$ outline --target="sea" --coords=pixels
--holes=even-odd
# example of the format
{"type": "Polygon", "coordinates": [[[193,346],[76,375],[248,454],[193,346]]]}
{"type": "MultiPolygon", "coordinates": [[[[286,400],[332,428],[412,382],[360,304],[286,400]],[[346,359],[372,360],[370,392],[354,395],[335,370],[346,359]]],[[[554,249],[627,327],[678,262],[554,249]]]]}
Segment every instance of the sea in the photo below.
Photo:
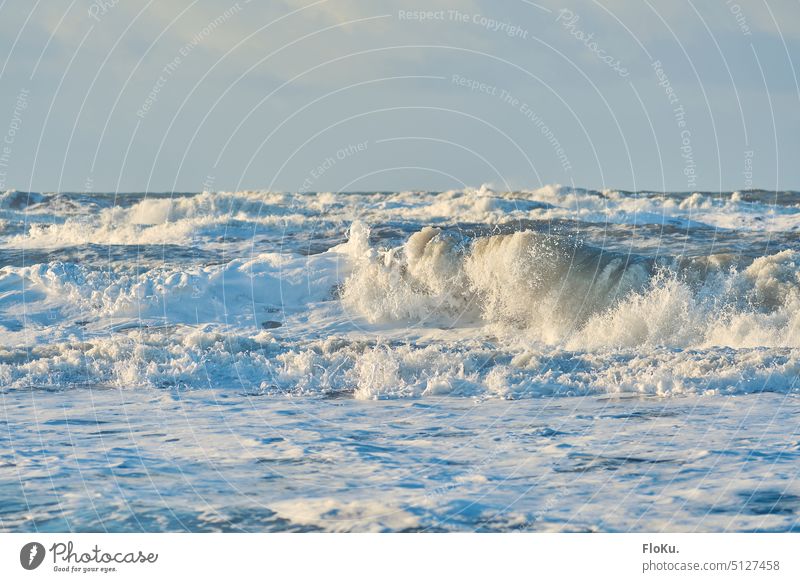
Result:
{"type": "Polygon", "coordinates": [[[15,532],[237,531],[442,532],[800,531],[800,193],[791,191],[673,192],[594,190],[555,185],[507,193],[486,186],[443,192],[336,192],[68,193],[0,192],[0,530],[15,532]]]}

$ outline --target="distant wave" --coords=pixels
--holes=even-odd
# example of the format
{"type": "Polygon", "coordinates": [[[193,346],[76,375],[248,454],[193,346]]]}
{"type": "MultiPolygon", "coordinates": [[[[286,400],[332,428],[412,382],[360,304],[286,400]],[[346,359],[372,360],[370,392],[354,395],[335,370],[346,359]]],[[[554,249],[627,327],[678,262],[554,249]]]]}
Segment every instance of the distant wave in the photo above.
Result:
{"type": "Polygon", "coordinates": [[[432,224],[473,223],[498,224],[515,220],[555,221],[568,220],[595,223],[641,225],[647,224],[704,225],[716,228],[763,232],[800,231],[800,194],[795,192],[769,193],[758,191],[720,194],[680,193],[665,194],[640,192],[597,191],[548,186],[535,190],[500,194],[487,188],[448,192],[346,193],[295,194],[275,192],[231,192],[188,194],[46,194],[9,191],[0,194],[0,235],[5,228],[24,225],[22,232],[14,229],[3,243],[5,247],[48,248],[88,244],[184,244],[214,236],[244,237],[278,228],[303,230],[320,221],[348,224],[357,218],[373,225],[398,220],[432,224]]]}

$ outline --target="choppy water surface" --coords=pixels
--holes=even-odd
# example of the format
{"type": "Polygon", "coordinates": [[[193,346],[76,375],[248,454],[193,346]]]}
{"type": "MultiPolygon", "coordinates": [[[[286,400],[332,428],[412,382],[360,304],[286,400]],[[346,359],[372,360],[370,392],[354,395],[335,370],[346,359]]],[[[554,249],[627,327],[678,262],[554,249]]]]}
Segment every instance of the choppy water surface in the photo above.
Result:
{"type": "Polygon", "coordinates": [[[487,189],[447,192],[285,194],[260,192],[145,195],[0,193],[0,528],[8,530],[338,530],[614,530],[796,530],[800,511],[800,414],[800,195],[794,192],[640,193],[549,188],[502,194],[487,189]]]}

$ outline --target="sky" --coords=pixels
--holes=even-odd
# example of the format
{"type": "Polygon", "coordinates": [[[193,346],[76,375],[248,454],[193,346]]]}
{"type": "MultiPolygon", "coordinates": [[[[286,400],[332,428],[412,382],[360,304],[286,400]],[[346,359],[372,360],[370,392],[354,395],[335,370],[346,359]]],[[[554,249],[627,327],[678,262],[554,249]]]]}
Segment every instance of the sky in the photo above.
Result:
{"type": "Polygon", "coordinates": [[[598,189],[666,191],[727,191],[755,188],[774,190],[800,189],[800,88],[795,64],[800,65],[800,2],[796,0],[575,0],[429,0],[422,2],[371,0],[170,0],[0,0],[0,190],[127,192],[175,192],[247,190],[316,191],[448,190],[487,184],[497,190],[533,189],[549,183],[598,189]]]}

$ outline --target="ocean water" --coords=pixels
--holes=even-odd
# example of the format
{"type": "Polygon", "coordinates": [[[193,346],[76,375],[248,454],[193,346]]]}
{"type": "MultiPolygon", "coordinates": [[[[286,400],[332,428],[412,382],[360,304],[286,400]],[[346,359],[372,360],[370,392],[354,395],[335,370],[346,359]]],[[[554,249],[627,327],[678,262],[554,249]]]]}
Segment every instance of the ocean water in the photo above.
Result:
{"type": "Polygon", "coordinates": [[[599,191],[550,186],[530,191],[496,192],[487,187],[450,192],[109,194],[4,192],[0,200],[0,530],[21,531],[784,531],[800,530],[800,196],[798,192],[666,193],[599,191]]]}

